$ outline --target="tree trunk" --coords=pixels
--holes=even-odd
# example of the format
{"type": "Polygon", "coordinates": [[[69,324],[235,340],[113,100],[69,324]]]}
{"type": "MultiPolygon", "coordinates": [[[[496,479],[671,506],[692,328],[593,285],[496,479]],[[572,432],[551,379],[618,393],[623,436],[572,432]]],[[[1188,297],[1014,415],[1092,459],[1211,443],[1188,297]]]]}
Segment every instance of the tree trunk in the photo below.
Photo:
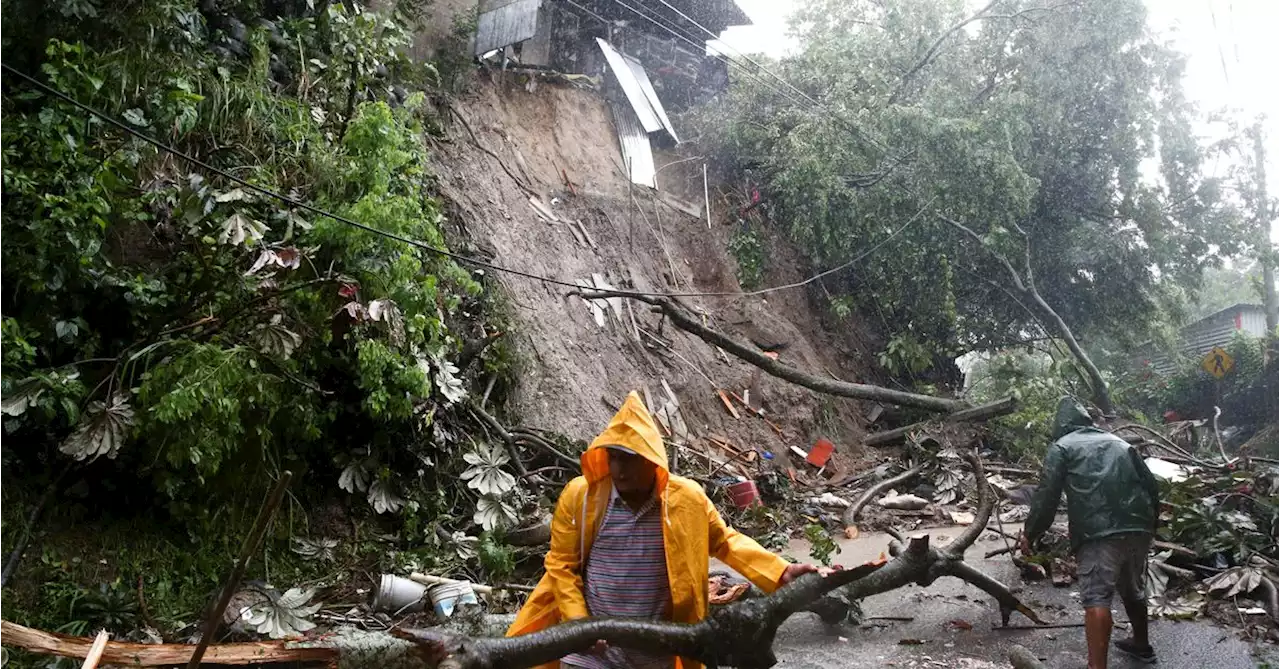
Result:
{"type": "Polygon", "coordinates": [[[1053,331],[1065,341],[1070,351],[1077,361],[1083,367],[1091,386],[1094,402],[1104,414],[1113,415],[1114,409],[1108,387],[1099,370],[1079,344],[1070,328],[1054,309],[1045,301],[1036,288],[1031,266],[1031,255],[1030,238],[1020,227],[1025,243],[1025,275],[1017,270],[1007,258],[987,246],[981,236],[960,222],[939,214],[939,219],[964,233],[985,250],[1006,269],[1012,281],[1011,290],[1032,301],[1038,314],[1038,318],[1046,330],[1053,331]]]}
{"type": "Polygon", "coordinates": [[[1280,316],[1280,299],[1277,295],[1276,282],[1276,253],[1270,240],[1271,222],[1271,203],[1267,195],[1264,146],[1261,123],[1253,128],[1252,134],[1254,142],[1257,186],[1256,209],[1258,231],[1259,259],[1262,270],[1263,298],[1265,313],[1265,320],[1268,336],[1274,335],[1277,330],[1277,320],[1280,316]]]}
{"type": "Polygon", "coordinates": [[[1006,397],[994,402],[953,413],[942,418],[929,421],[924,421],[898,428],[875,433],[864,439],[863,444],[867,446],[879,447],[889,445],[905,438],[908,434],[923,428],[940,420],[946,422],[974,422],[983,421],[1010,413],[1016,410],[1016,402],[1013,397],[1006,397]]]}

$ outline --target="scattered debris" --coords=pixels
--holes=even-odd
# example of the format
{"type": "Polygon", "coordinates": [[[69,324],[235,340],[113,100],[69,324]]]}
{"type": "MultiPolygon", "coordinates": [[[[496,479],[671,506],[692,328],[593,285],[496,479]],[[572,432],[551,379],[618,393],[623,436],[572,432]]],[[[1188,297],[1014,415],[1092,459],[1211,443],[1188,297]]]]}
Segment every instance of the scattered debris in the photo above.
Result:
{"type": "Polygon", "coordinates": [[[827,463],[836,448],[833,443],[825,439],[819,439],[805,458],[808,463],[819,468],[824,467],[827,463]]]}
{"type": "Polygon", "coordinates": [[[975,516],[972,512],[956,511],[950,511],[949,516],[953,524],[964,526],[974,523],[975,516]]]}
{"type": "Polygon", "coordinates": [[[815,505],[832,508],[847,508],[852,504],[847,500],[836,496],[827,491],[820,496],[808,498],[808,502],[815,505]]]}
{"type": "Polygon", "coordinates": [[[889,495],[877,502],[878,505],[888,509],[903,510],[922,510],[929,506],[929,501],[917,496],[909,494],[899,495],[892,491],[889,495]]]}

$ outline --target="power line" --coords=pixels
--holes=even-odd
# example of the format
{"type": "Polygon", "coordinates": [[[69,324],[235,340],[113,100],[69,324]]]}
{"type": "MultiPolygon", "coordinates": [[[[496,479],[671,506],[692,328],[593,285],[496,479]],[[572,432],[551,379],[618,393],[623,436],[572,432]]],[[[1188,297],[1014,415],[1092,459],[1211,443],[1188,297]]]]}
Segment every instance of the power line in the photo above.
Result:
{"type": "MultiPolygon", "coordinates": [[[[349,226],[469,265],[579,290],[590,287],[502,266],[456,253],[373,227],[325,210],[258,185],[207,163],[129,126],[123,122],[33,78],[1,61],[0,68],[39,89],[161,150],[251,191],[349,226]]],[[[648,297],[672,298],[685,297],[750,297],[803,286],[831,273],[847,268],[882,247],[915,222],[930,204],[932,200],[905,224],[852,260],[800,282],[745,292],[648,292],[621,290],[611,290],[618,296],[641,298],[648,297]]]]}
{"type": "MultiPolygon", "coordinates": [[[[754,60],[735,49],[734,51],[756,68],[781,82],[785,86],[796,92],[800,97],[809,102],[811,110],[823,110],[822,102],[819,102],[796,86],[771,70],[758,63],[754,60]]],[[[850,136],[865,142],[881,151],[887,150],[876,138],[871,137],[853,124],[850,123],[841,116],[830,110],[826,110],[829,117],[850,133],[850,136]]],[[[689,22],[693,24],[715,40],[719,40],[719,36],[708,28],[699,23],[664,0],[658,0],[658,1],[689,22]]],[[[647,15],[641,14],[634,9],[627,8],[647,19],[656,26],[663,29],[674,36],[683,38],[691,43],[696,43],[691,41],[689,37],[682,36],[671,28],[665,26],[647,15]]],[[[745,73],[754,74],[753,70],[724,54],[716,54],[727,59],[727,63],[735,64],[745,73]]],[[[613,0],[617,3],[623,6],[628,6],[621,0],[613,0]]],[[[798,102],[794,96],[787,96],[793,102],[798,102]]],[[[757,83],[763,83],[762,79],[753,77],[757,83]]],[[[780,92],[776,88],[769,86],[772,91],[780,92]]],[[[700,49],[708,49],[704,42],[700,49]]]]}
{"type": "MultiPolygon", "coordinates": [[[[715,53],[713,57],[729,66],[735,66],[745,75],[754,81],[798,106],[803,106],[802,102],[793,95],[763,79],[759,75],[740,63],[720,53],[715,53]]],[[[613,0],[621,6],[697,49],[705,53],[707,48],[705,43],[700,44],[687,34],[663,23],[659,23],[654,17],[641,11],[621,0],[613,0]]],[[[639,8],[644,9],[644,5],[640,3],[639,8]]]]}
{"type": "MultiPolygon", "coordinates": [[[[765,68],[746,55],[733,49],[742,58],[760,70],[765,72],[813,104],[818,105],[819,103],[789,82],[765,68]]],[[[669,3],[665,0],[658,0],[662,4],[715,40],[720,40],[719,36],[684,13],[669,3]]],[[[733,48],[726,44],[725,47],[733,48]]]]}

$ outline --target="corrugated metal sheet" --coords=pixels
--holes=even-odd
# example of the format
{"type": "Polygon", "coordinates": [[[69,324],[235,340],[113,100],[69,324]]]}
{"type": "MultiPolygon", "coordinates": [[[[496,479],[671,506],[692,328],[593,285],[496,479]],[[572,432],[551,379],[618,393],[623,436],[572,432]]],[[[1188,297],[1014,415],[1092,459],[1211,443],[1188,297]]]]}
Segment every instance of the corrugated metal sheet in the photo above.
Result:
{"type": "MultiPolygon", "coordinates": [[[[1180,332],[1180,354],[1199,359],[1215,347],[1227,347],[1238,331],[1254,336],[1261,336],[1265,331],[1265,315],[1261,305],[1237,304],[1186,326],[1180,332]]],[[[1178,371],[1174,360],[1164,353],[1148,348],[1138,361],[1149,360],[1152,370],[1163,376],[1178,371]]]]}
{"type": "Polygon", "coordinates": [[[647,75],[640,63],[619,52],[603,39],[596,39],[609,65],[633,109],[641,125],[648,134],[665,129],[674,139],[678,140],[670,120],[667,116],[647,75]]]}
{"type": "Polygon", "coordinates": [[[628,170],[631,181],[636,184],[656,188],[656,175],[652,151],[648,134],[641,125],[634,112],[628,105],[615,101],[610,101],[610,106],[619,140],[624,165],[628,170]]]}
{"type": "Polygon", "coordinates": [[[529,39],[536,34],[538,21],[538,11],[543,0],[515,0],[515,1],[480,14],[477,20],[477,26],[474,53],[478,55],[529,39]]]}

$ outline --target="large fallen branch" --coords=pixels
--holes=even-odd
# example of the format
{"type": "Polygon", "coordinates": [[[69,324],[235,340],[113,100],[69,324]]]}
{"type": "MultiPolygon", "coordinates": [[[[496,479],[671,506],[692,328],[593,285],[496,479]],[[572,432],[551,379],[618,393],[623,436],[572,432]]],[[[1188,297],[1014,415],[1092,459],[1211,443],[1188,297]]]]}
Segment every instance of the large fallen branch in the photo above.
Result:
{"type": "Polygon", "coordinates": [[[843,521],[847,527],[855,524],[858,516],[864,507],[880,495],[893,487],[909,481],[923,470],[923,465],[917,465],[896,476],[884,480],[876,484],[866,491],[866,493],[853,504],[847,508],[843,515],[843,521]]]}
{"type": "Polygon", "coordinates": [[[867,446],[879,447],[889,445],[905,438],[911,433],[919,430],[939,421],[946,422],[977,422],[1012,413],[1016,408],[1016,400],[1010,396],[991,403],[958,411],[943,417],[929,421],[923,421],[898,428],[875,433],[868,436],[863,443],[867,446]]]}
{"type": "Polygon", "coordinates": [[[944,398],[900,391],[873,385],[854,383],[813,375],[780,363],[754,347],[743,343],[704,325],[689,310],[670,298],[625,291],[595,290],[584,290],[571,293],[588,300],[623,297],[637,300],[650,304],[666,316],[677,327],[706,341],[774,376],[825,394],[913,407],[939,412],[954,412],[966,408],[962,402],[944,398]]]}
{"type": "MultiPolygon", "coordinates": [[[[956,576],[992,595],[1000,605],[1003,625],[1016,610],[1038,624],[1044,623],[1003,585],[963,561],[963,553],[983,531],[995,502],[986,486],[980,486],[977,518],[953,541],[944,548],[931,547],[928,535],[898,538],[890,544],[891,561],[871,563],[825,576],[809,573],[766,597],[743,600],[714,610],[710,616],[697,624],[593,619],[570,621],[524,636],[504,638],[474,638],[439,629],[396,630],[392,633],[418,644],[419,653],[428,666],[444,669],[519,669],[555,661],[568,654],[587,650],[600,640],[616,646],[687,657],[712,667],[733,666],[742,669],[767,669],[777,663],[771,647],[777,630],[785,619],[837,589],[851,599],[860,599],[915,583],[926,586],[941,576],[956,576]]],[[[979,460],[970,454],[978,481],[985,481],[979,460]]]]}

